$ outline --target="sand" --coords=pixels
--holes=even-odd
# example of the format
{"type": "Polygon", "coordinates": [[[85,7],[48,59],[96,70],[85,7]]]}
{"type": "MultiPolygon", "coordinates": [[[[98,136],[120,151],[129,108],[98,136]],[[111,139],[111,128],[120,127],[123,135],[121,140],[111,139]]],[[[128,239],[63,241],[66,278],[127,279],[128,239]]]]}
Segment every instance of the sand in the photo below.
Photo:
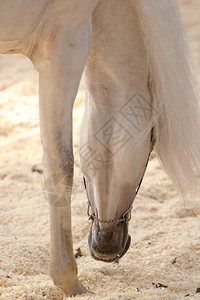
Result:
{"type": "MultiPolygon", "coordinates": [[[[174,299],[200,299],[199,289],[200,285],[200,199],[192,198],[185,203],[181,198],[155,158],[151,159],[141,190],[135,202],[130,225],[130,233],[132,237],[132,244],[127,254],[121,259],[119,264],[107,264],[94,261],[90,256],[87,241],[87,237],[90,223],[87,219],[86,211],[87,205],[79,164],[78,152],[78,137],[83,109],[84,92],[81,85],[76,101],[74,112],[74,140],[75,164],[75,187],[72,199],[73,230],[74,238],[74,250],[80,247],[83,255],[77,259],[79,270],[79,278],[95,295],[77,296],[76,299],[152,299],[174,299]]],[[[62,299],[62,293],[52,283],[48,275],[49,249],[49,220],[48,205],[42,196],[43,184],[43,175],[31,171],[34,164],[41,166],[42,151],[39,134],[38,107],[38,76],[31,63],[24,57],[20,55],[0,55],[0,61],[0,173],[0,296],[2,300],[23,299],[62,299]]],[[[179,0],[184,24],[195,62],[200,66],[200,0],[179,0]]]]}

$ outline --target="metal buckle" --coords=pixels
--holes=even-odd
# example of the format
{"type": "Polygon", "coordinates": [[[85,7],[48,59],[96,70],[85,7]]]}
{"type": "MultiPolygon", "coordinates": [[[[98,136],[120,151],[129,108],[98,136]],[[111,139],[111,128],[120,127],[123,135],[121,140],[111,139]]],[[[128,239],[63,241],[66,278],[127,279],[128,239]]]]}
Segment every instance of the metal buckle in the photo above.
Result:
{"type": "Polygon", "coordinates": [[[92,212],[90,214],[91,206],[88,202],[87,214],[89,218],[87,219],[89,220],[93,220],[94,219],[93,216],[94,216],[92,212]]]}
{"type": "Polygon", "coordinates": [[[131,206],[122,216],[123,221],[125,222],[129,222],[131,220],[131,216],[132,204],[131,206]]]}

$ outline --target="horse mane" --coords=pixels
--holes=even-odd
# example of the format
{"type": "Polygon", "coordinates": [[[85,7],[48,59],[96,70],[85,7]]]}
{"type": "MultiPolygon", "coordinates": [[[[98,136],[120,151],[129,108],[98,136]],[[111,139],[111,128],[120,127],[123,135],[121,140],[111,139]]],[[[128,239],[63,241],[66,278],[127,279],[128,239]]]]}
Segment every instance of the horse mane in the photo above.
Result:
{"type": "Polygon", "coordinates": [[[155,148],[156,153],[164,168],[181,193],[185,194],[189,192],[199,191],[199,184],[198,175],[200,168],[200,110],[198,101],[199,87],[197,82],[189,48],[184,32],[177,3],[175,0],[134,0],[137,10],[139,26],[144,40],[150,73],[150,80],[149,82],[153,100],[153,113],[154,131],[156,143],[155,148]]]}

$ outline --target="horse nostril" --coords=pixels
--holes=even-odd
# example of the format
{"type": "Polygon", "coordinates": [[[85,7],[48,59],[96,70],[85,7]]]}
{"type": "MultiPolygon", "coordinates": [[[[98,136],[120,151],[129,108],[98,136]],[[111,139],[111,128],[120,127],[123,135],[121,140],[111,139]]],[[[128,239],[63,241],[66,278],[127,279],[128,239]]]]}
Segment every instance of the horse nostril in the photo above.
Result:
{"type": "Polygon", "coordinates": [[[116,243],[117,242],[117,238],[116,233],[115,235],[113,231],[103,231],[101,230],[96,233],[95,239],[97,244],[103,246],[107,246],[112,244],[112,245],[116,243]]]}

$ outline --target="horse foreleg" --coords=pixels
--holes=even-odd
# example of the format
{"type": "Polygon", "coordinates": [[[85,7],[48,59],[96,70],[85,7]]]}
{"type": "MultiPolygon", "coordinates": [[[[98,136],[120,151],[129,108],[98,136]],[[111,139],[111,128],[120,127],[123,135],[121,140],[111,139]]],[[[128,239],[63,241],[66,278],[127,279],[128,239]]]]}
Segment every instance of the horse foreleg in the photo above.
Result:
{"type": "Polygon", "coordinates": [[[74,100],[76,96],[81,76],[87,59],[90,46],[91,32],[91,21],[88,20],[72,31],[66,33],[59,29],[57,34],[50,46],[43,43],[34,55],[33,60],[39,72],[40,98],[40,115],[41,137],[44,153],[43,160],[46,189],[45,195],[46,195],[50,205],[50,226],[51,246],[50,275],[55,285],[63,290],[65,295],[74,295],[86,292],[86,290],[77,278],[77,266],[74,257],[71,224],[71,211],[70,200],[73,181],[73,161],[72,138],[72,112],[74,100]]]}

